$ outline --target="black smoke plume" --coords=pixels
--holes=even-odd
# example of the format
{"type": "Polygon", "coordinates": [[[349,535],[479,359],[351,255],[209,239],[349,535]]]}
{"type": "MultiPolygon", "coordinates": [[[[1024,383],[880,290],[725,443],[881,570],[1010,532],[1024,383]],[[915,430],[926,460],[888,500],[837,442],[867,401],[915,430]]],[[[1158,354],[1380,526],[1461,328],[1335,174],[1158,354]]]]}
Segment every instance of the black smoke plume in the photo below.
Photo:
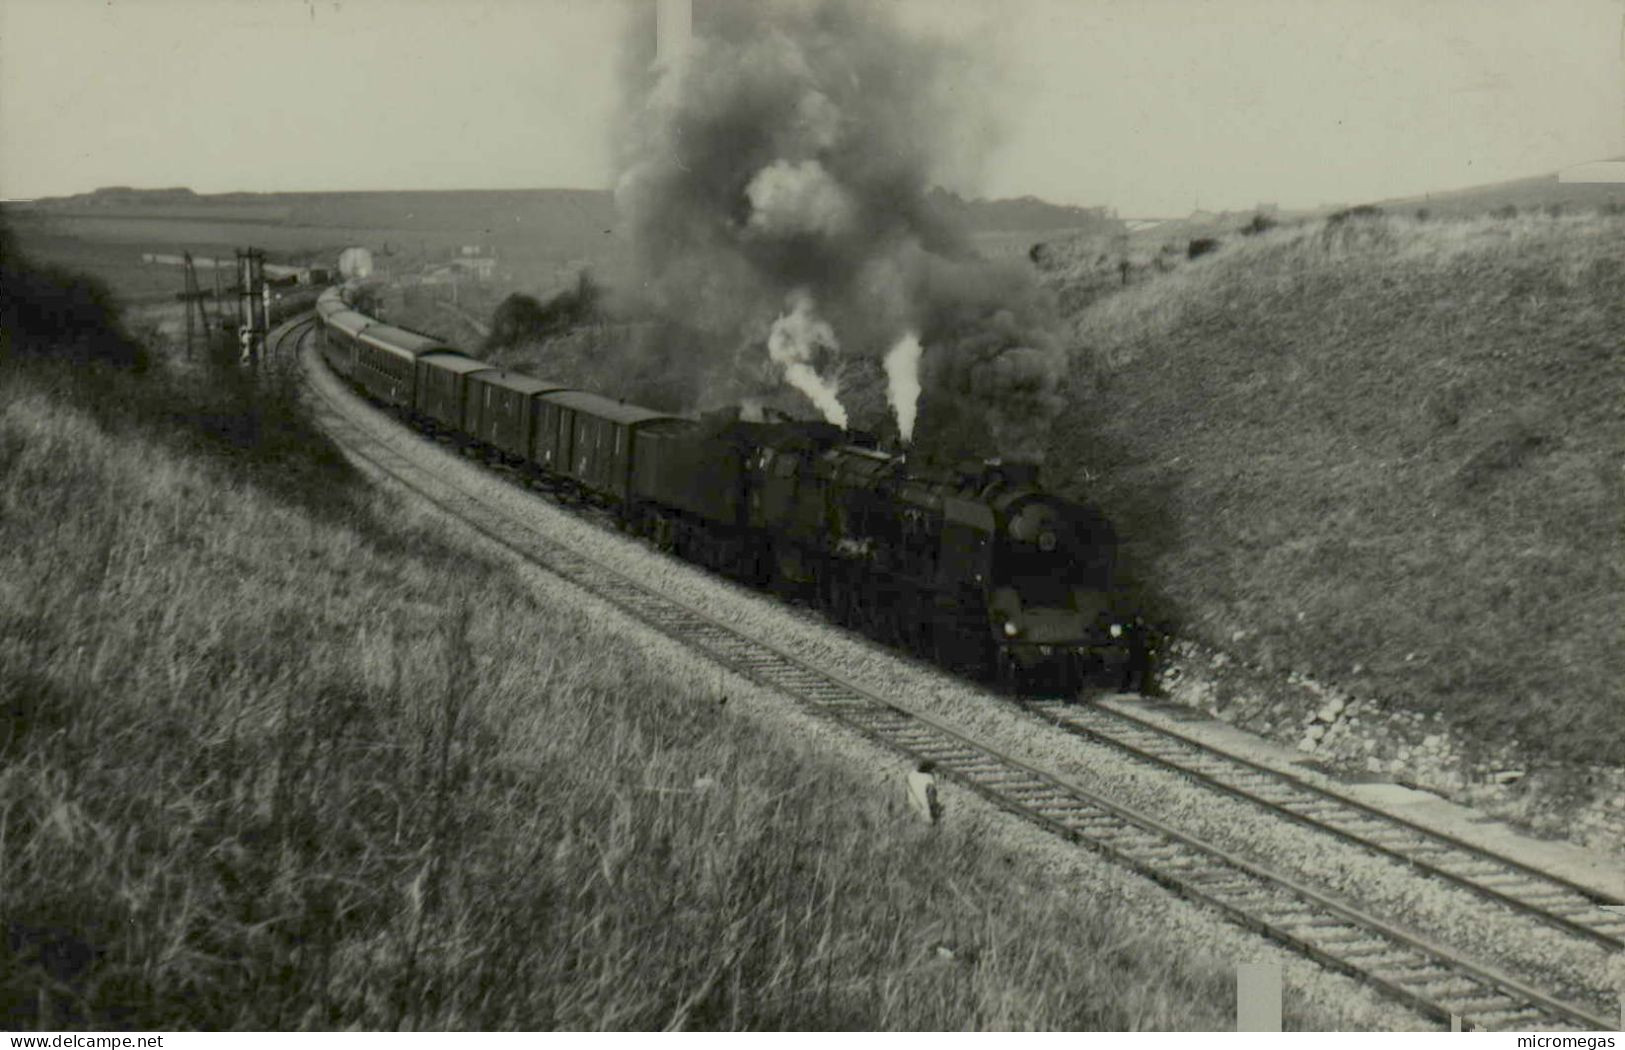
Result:
{"type": "Polygon", "coordinates": [[[705,333],[692,365],[705,399],[715,403],[760,396],[765,388],[789,382],[832,421],[846,421],[842,382],[883,382],[906,441],[914,419],[912,397],[934,430],[981,434],[982,452],[1036,460],[1055,410],[1061,358],[1050,304],[1025,271],[981,261],[929,202],[928,190],[984,130],[963,74],[970,64],[965,52],[905,32],[882,5],[845,0],[695,0],[693,44],[685,59],[662,65],[631,49],[616,198],[634,242],[640,281],[656,312],[684,331],[705,333]]]}

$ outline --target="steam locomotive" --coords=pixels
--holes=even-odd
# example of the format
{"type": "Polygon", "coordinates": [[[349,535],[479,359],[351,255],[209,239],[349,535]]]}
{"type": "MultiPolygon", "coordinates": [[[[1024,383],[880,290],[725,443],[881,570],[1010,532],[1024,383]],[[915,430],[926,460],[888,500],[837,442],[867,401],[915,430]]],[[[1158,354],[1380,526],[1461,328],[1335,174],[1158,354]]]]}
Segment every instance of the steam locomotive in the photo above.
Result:
{"type": "Polygon", "coordinates": [[[322,354],[336,373],[411,421],[604,504],[623,527],[682,557],[742,581],[808,597],[838,622],[1011,689],[1072,691],[1093,666],[1123,658],[1123,629],[1111,595],[1115,539],[1108,523],[1088,508],[1042,491],[1033,466],[991,462],[938,471],[913,470],[904,455],[882,451],[869,436],[825,423],[778,418],[754,423],[728,411],[692,418],[669,415],[488,365],[426,335],[379,322],[351,309],[336,287],[317,302],[322,354]]]}

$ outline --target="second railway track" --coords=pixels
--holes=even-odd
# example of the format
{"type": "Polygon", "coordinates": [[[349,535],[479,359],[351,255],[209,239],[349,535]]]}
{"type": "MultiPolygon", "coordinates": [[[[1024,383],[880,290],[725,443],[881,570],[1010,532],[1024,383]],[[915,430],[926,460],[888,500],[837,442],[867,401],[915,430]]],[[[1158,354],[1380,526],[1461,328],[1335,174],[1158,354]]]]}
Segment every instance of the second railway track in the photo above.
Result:
{"type": "Polygon", "coordinates": [[[1040,717],[1063,730],[1123,752],[1149,764],[1175,772],[1198,783],[1383,856],[1398,860],[1420,872],[1453,884],[1559,930],[1611,949],[1625,948],[1625,912],[1605,910],[1604,906],[1616,903],[1599,892],[1456,837],[1404,819],[1278,770],[1215,748],[1125,712],[1048,700],[1023,704],[1040,717]]]}
{"type": "MultiPolygon", "coordinates": [[[[328,410],[323,420],[333,437],[355,457],[499,546],[613,605],[638,621],[811,710],[911,759],[933,761],[942,773],[993,804],[1070,841],[1108,857],[1187,898],[1212,906],[1234,921],[1334,969],[1364,981],[1437,1021],[1460,1018],[1480,1028],[1608,1028],[1601,1014],[1553,995],[1300,882],[1126,807],[968,736],[923,712],[914,711],[713,617],[693,604],[651,588],[603,562],[542,534],[532,523],[419,464],[353,417],[355,412],[293,321],[281,328],[272,346],[293,344],[312,376],[311,387],[328,410]]],[[[1034,710],[1053,721],[1057,712],[1036,704],[1034,710]]],[[[1299,820],[1313,815],[1285,808],[1299,820]]]]}

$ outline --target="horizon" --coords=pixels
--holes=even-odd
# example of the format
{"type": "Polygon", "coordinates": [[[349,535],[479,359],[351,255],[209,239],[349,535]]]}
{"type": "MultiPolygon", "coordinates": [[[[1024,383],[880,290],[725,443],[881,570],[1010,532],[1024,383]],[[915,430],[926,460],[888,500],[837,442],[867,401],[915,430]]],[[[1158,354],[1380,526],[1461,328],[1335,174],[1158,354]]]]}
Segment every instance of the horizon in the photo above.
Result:
{"type": "MultiPolygon", "coordinates": [[[[612,189],[586,186],[507,186],[485,187],[334,189],[200,191],[184,185],[152,186],[115,183],[87,190],[25,198],[0,197],[0,204],[22,204],[64,200],[119,192],[142,193],[186,192],[200,198],[239,196],[275,197],[383,194],[576,193],[613,194],[612,189]]],[[[1282,212],[1314,212],[1333,208],[1401,202],[1487,190],[1522,182],[1551,179],[1568,184],[1625,185],[1625,155],[1577,164],[1562,170],[1515,176],[1494,182],[1444,188],[1379,199],[1330,202],[1307,206],[1279,206],[1282,212]],[[1603,179],[1589,178],[1570,181],[1561,178],[1567,171],[1600,165],[1618,165],[1620,170],[1603,179]]],[[[1124,214],[1109,205],[1092,205],[1055,201],[1033,194],[994,197],[964,194],[935,184],[930,188],[952,194],[969,204],[1032,201],[1053,207],[1083,210],[1103,209],[1123,221],[1174,220],[1197,214],[1236,214],[1256,211],[1263,202],[1241,207],[1198,207],[1184,213],[1146,214],[1124,214]]]]}
{"type": "MultiPolygon", "coordinates": [[[[1625,24],[1614,0],[1582,0],[1559,11],[1524,0],[1487,8],[1470,0],[1404,5],[1395,0],[1332,0],[1308,12],[1284,0],[1238,0],[1221,11],[1187,0],[1131,5],[1115,0],[1023,0],[1006,8],[981,0],[867,0],[885,6],[913,33],[937,38],[963,67],[963,128],[949,129],[960,157],[935,174],[937,183],[969,200],[1036,198],[1062,206],[1105,207],[1129,218],[1247,210],[1269,202],[1287,210],[1418,197],[1549,175],[1625,153],[1625,24]]],[[[634,3],[497,0],[415,4],[173,0],[115,6],[92,0],[17,0],[0,10],[0,197],[15,202],[76,195],[115,185],[192,188],[197,193],[495,192],[546,189],[606,190],[613,184],[618,75],[634,3]],[[69,83],[58,72],[64,55],[77,55],[101,73],[69,83]]]]}

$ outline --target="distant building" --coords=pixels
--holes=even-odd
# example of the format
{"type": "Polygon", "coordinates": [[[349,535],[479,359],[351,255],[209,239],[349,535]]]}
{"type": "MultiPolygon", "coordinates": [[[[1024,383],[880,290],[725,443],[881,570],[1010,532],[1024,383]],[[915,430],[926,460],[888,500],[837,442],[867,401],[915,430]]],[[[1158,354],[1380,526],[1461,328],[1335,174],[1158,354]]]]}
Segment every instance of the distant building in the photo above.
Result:
{"type": "MultiPolygon", "coordinates": [[[[142,253],[141,258],[144,264],[179,266],[185,266],[185,259],[183,255],[156,253],[142,253]]],[[[195,269],[235,269],[235,262],[231,260],[217,260],[209,257],[199,256],[192,256],[192,264],[195,269]]]]}
{"type": "Polygon", "coordinates": [[[494,275],[497,260],[493,257],[484,256],[482,257],[462,257],[453,260],[452,265],[461,271],[472,276],[477,280],[486,280],[494,275]]]}
{"type": "Polygon", "coordinates": [[[272,278],[285,279],[302,285],[325,284],[329,279],[329,271],[325,268],[316,268],[265,263],[262,268],[265,275],[272,278]]]}

